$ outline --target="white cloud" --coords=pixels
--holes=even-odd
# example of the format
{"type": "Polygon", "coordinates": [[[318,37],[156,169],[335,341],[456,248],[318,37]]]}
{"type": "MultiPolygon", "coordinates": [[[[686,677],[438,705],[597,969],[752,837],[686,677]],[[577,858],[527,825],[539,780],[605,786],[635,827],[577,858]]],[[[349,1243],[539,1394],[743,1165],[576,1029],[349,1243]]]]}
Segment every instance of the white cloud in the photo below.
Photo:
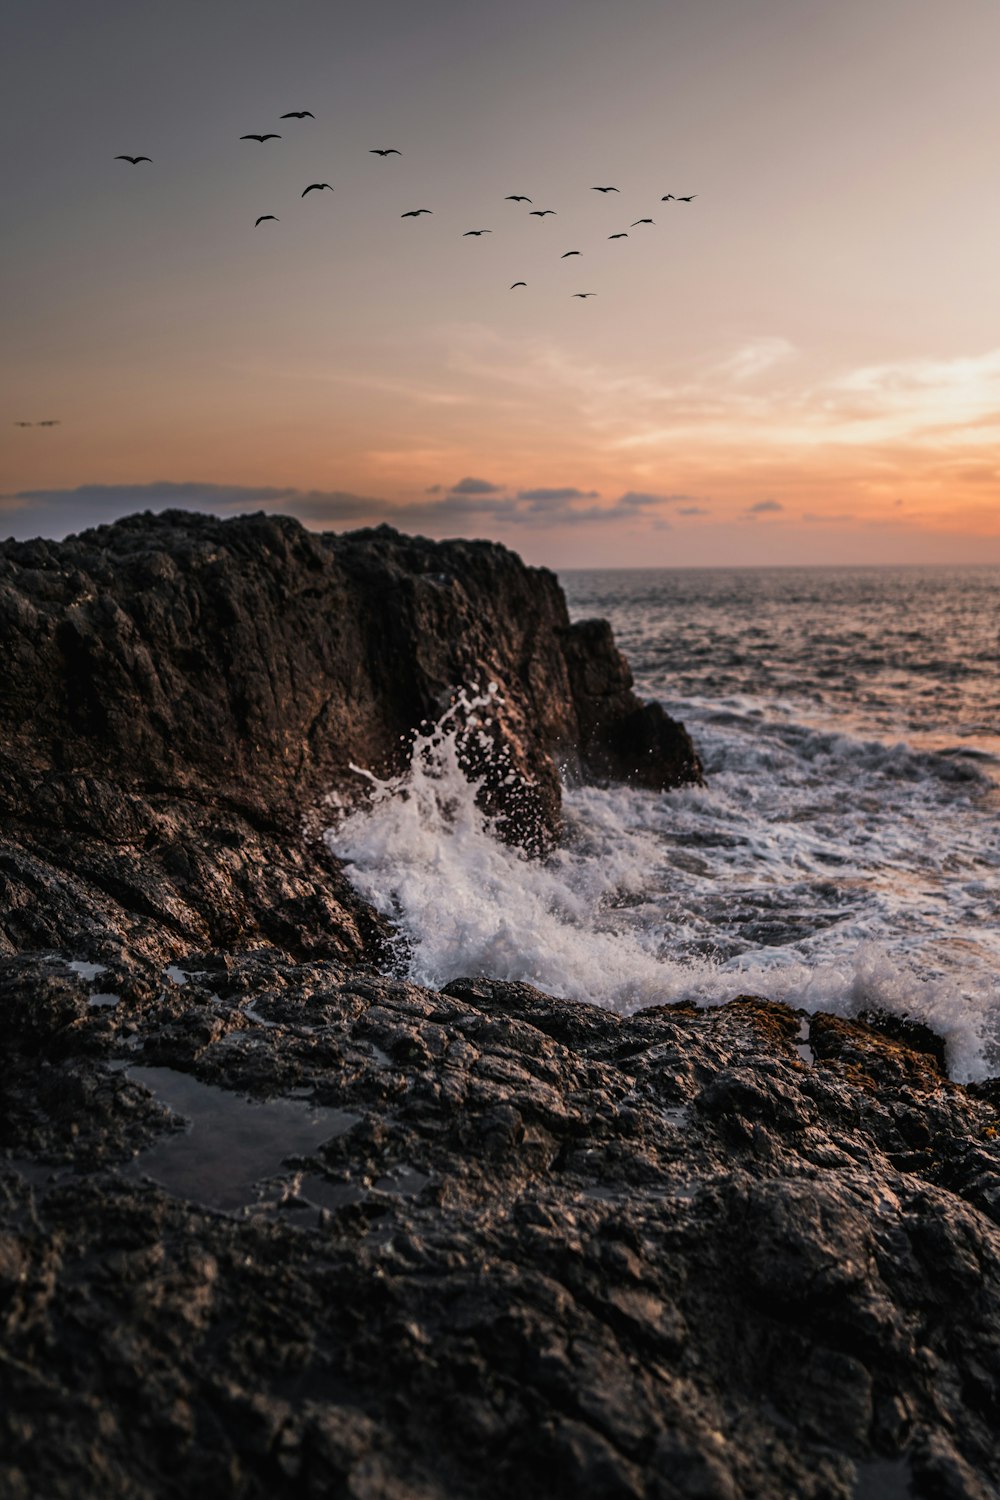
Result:
{"type": "Polygon", "coordinates": [[[735,351],[726,359],[714,367],[712,376],[737,382],[746,381],[762,374],[791,358],[797,352],[794,345],[786,339],[778,336],[755,338],[735,351]]]}

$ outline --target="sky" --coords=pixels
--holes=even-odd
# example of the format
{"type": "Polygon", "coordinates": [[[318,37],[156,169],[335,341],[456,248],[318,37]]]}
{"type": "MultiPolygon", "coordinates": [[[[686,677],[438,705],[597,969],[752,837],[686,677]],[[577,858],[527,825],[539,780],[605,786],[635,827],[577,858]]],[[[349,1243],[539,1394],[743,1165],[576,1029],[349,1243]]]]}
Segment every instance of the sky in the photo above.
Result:
{"type": "Polygon", "coordinates": [[[984,0],[562,0],[282,1],[7,0],[0,78],[5,223],[0,301],[0,536],[63,535],[140,509],[271,510],[332,531],[383,521],[431,536],[490,536],[551,567],[1000,562],[1000,328],[997,317],[1000,6],[984,0]],[[556,213],[537,219],[511,193],[556,213]],[[281,140],[240,141],[274,129],[281,140]],[[134,168],[119,153],[153,157],[134,168]],[[304,108],[316,119],[279,120],[304,108]]]}

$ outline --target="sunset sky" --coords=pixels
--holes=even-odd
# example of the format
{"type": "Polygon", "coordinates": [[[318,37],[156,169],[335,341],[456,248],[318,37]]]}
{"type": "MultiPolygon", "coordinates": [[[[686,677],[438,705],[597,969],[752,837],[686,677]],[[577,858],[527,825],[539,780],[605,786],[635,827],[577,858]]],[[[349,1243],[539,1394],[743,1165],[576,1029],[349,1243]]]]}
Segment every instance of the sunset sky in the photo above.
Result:
{"type": "Polygon", "coordinates": [[[384,520],[426,534],[492,536],[551,566],[1000,561],[1000,109],[997,104],[1000,7],[987,0],[567,0],[283,1],[10,0],[0,72],[4,177],[3,373],[0,388],[0,535],[59,535],[139,509],[278,510],[332,530],[384,520]],[[556,216],[533,219],[509,194],[522,193],[556,216]],[[273,130],[283,138],[260,145],[239,136],[273,130]],[[291,109],[312,109],[316,120],[278,120],[291,109]],[[154,158],[136,167],[113,158],[125,152],[154,158]],[[663,193],[698,194],[692,203],[660,202],[663,193]],[[313,180],[335,188],[300,197],[313,180]]]}

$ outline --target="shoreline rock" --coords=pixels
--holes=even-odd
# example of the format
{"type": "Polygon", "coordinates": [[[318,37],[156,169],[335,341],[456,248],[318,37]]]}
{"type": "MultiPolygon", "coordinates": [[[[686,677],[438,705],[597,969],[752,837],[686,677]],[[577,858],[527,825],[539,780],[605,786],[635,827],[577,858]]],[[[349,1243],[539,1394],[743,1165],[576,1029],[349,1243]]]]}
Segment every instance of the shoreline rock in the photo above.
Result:
{"type": "Polygon", "coordinates": [[[355,764],[382,775],[402,771],[413,731],[444,713],[457,687],[496,683],[503,705],[485,727],[506,758],[477,762],[477,734],[465,737],[470,769],[487,772],[481,799],[511,841],[539,851],[557,837],[560,821],[560,767],[573,776],[628,777],[657,789],[701,780],[701,764],[684,728],[632,694],[630,674],[606,624],[571,624],[558,580],[495,543],[407,538],[387,527],[341,535],[315,535],[290,518],[259,515],[227,520],[171,511],[139,515],[65,540],[0,543],[0,809],[9,838],[0,854],[0,893],[11,918],[0,930],[0,950],[53,947],[104,958],[98,931],[120,927],[123,941],[157,961],[185,948],[261,941],[295,953],[376,957],[385,925],[354,893],[319,840],[301,840],[303,823],[318,826],[322,801],[332,790],[361,795],[355,764]]]}
{"type": "MultiPolygon", "coordinates": [[[[628,778],[652,789],[699,780],[700,762],[682,727],[637,698],[605,622],[568,622],[557,580],[489,543],[426,543],[387,530],[316,538],[293,522],[259,516],[228,522],[171,513],[137,517],[65,542],[0,545],[0,1040],[0,1494],[19,1500],[153,1500],[202,1492],[222,1500],[589,1500],[990,1500],[1000,1492],[1000,1095],[995,1080],[966,1090],[945,1077],[938,1037],[875,1011],[865,1021],[804,1014],[750,995],[715,1009],[657,1006],[626,1018],[488,977],[457,979],[437,993],[381,972],[387,927],[302,822],[355,761],[383,774],[401,769],[411,731],[440,714],[457,683],[500,684],[506,714],[488,725],[531,795],[512,804],[499,777],[482,794],[513,837],[541,849],[558,829],[558,774],[628,778]]],[[[479,728],[469,726],[464,752],[474,768],[479,728]]]]}
{"type": "Polygon", "coordinates": [[[807,1019],[813,1063],[801,1054],[801,1013],[748,996],[712,1011],[679,1004],[621,1017],[498,980],[460,979],[436,992],[330,960],[299,963],[264,952],[196,955],[158,990],[92,1006],[87,993],[107,984],[31,958],[6,961],[1,991],[10,1057],[1,1084],[0,1268],[5,1354],[0,1364],[0,1490],[14,1500],[163,1496],[193,1489],[233,1500],[339,1495],[457,1500],[642,1497],[658,1500],[838,1500],[900,1492],[928,1500],[986,1500],[1000,1483],[995,1404],[1000,1381],[1000,1159],[995,1108],[943,1076],[934,1060],[857,1023],[819,1014],[807,1019]],[[240,1095],[328,1111],[314,1145],[281,1164],[282,1115],[258,1201],[222,1212],[248,1145],[240,1095]],[[157,1185],[168,1161],[202,1130],[219,1177],[157,1185]],[[188,1138],[160,1090],[194,1078],[210,1105],[188,1138]]]}

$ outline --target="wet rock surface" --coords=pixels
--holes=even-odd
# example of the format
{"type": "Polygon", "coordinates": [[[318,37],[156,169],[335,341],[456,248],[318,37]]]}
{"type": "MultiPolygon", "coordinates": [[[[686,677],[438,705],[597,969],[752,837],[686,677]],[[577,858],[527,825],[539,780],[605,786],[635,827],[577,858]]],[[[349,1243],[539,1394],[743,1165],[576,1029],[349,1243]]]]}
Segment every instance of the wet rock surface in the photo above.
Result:
{"type": "Polygon", "coordinates": [[[299,963],[263,949],[249,954],[192,953],[149,988],[144,969],[108,1004],[110,977],[31,957],[6,961],[1,1004],[10,1048],[0,1088],[0,1309],[0,1492],[7,1496],[472,1496],[838,1497],[990,1497],[999,1492],[997,1392],[1000,1387],[1000,1154],[995,1107],[943,1077],[936,1060],[858,1022],[811,1016],[804,1059],[801,1014],[750,997],[711,1011],[669,1006],[624,1019],[510,983],[460,979],[437,993],[331,959],[299,963]],[[191,1149],[203,1131],[210,1171],[163,1186],[172,1146],[191,1149]],[[253,1116],[256,1184],[232,1164],[253,1116]]]}
{"type": "MultiPolygon", "coordinates": [[[[966,1090],[945,1078],[938,1037],[874,1010],[865,1022],[799,1014],[751,997],[711,1011],[676,1005],[625,1018],[482,977],[430,991],[385,974],[387,925],[354,891],[319,839],[325,793],[350,788],[350,762],[392,773],[421,719],[438,717],[455,684],[497,681],[506,711],[486,726],[507,758],[482,795],[513,837],[539,849],[558,829],[558,774],[627,777],[654,789],[699,778],[697,757],[682,729],[632,696],[628,670],[601,621],[569,626],[556,580],[489,543],[424,543],[387,530],[321,539],[274,517],[223,521],[145,515],[66,542],[0,547],[0,1389],[0,1494],[7,1500],[158,1500],[162,1497],[548,1500],[744,1500],[980,1500],[1000,1494],[1000,1094],[995,1080],[966,1090]]],[[[476,731],[466,738],[470,769],[483,753],[476,731]]]]}
{"type": "Polygon", "coordinates": [[[65,540],[0,543],[0,912],[0,952],[64,945],[108,959],[107,932],[158,960],[186,947],[265,943],[305,956],[374,956],[381,936],[378,919],[356,898],[317,838],[329,794],[360,798],[366,785],[353,766],[384,774],[402,770],[413,731],[445,712],[457,688],[496,684],[501,710],[486,716],[485,734],[502,754],[485,755],[479,732],[465,736],[468,767],[485,775],[482,799],[509,839],[535,849],[551,841],[560,823],[560,774],[631,778],[663,788],[701,779],[699,758],[683,728],[634,697],[628,668],[602,621],[571,625],[558,579],[492,542],[432,542],[383,528],[341,535],[315,535],[290,518],[251,515],[227,521],[181,512],[139,515],[65,540]]]}

